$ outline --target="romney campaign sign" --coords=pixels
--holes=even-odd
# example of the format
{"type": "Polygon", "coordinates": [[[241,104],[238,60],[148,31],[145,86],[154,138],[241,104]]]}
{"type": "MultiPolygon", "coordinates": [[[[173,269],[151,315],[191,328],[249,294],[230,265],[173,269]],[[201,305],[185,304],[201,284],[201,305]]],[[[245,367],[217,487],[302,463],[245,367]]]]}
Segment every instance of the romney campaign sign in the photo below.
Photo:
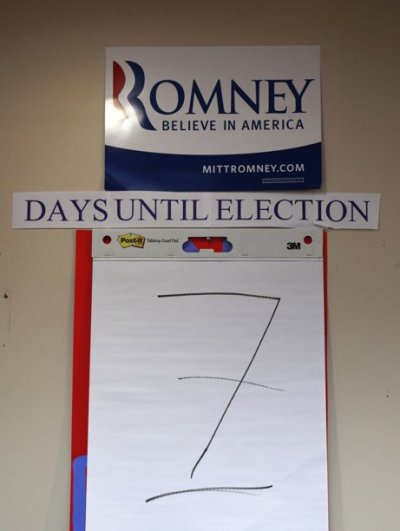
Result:
{"type": "Polygon", "coordinates": [[[105,190],[216,191],[238,191],[316,189],[321,186],[320,54],[317,46],[278,46],[274,47],[115,47],[107,49],[106,63],[105,140],[105,190]]]}

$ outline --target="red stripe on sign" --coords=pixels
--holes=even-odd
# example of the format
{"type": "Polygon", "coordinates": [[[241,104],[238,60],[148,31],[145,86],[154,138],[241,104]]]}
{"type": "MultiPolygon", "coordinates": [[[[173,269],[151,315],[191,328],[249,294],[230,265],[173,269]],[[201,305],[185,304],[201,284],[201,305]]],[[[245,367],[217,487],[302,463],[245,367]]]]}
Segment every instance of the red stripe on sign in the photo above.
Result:
{"type": "Polygon", "coordinates": [[[78,230],[76,234],[75,277],[74,318],[73,343],[73,371],[72,394],[71,461],[71,491],[70,514],[70,530],[72,531],[72,514],[73,486],[72,463],[78,457],[87,455],[88,433],[89,374],[90,354],[91,310],[92,286],[92,259],[91,255],[92,245],[92,231],[78,230]]]}
{"type": "Polygon", "coordinates": [[[198,250],[205,249],[212,250],[215,252],[223,252],[223,246],[225,239],[224,237],[189,237],[189,241],[190,241],[195,245],[198,250]]]}
{"type": "Polygon", "coordinates": [[[121,67],[118,63],[114,62],[113,63],[113,100],[117,99],[124,86],[125,82],[125,75],[121,67]]]}

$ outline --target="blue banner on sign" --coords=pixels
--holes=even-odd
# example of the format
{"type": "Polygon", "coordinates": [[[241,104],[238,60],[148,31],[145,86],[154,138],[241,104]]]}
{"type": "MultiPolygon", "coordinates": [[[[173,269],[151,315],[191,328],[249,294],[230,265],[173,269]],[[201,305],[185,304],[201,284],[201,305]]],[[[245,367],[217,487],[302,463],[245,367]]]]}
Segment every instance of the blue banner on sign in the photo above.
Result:
{"type": "Polygon", "coordinates": [[[321,170],[321,142],[306,146],[271,152],[260,153],[221,155],[183,155],[155,153],[105,146],[105,189],[109,191],[131,190],[164,191],[195,191],[199,192],[220,191],[264,191],[290,189],[320,189],[322,179],[321,170]]]}
{"type": "Polygon", "coordinates": [[[85,531],[86,503],[86,485],[87,463],[87,457],[85,454],[74,459],[72,466],[73,466],[72,502],[72,531],[85,531]]]}

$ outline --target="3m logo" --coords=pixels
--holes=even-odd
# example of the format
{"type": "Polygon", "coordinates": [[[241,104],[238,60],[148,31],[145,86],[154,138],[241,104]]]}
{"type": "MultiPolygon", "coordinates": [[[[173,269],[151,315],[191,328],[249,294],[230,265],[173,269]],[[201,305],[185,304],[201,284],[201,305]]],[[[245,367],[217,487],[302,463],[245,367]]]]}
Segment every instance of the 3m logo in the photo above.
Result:
{"type": "Polygon", "coordinates": [[[145,243],[145,237],[142,236],[137,234],[129,233],[125,233],[127,234],[119,235],[117,239],[119,243],[122,248],[132,247],[143,248],[145,243]]]}
{"type": "Polygon", "coordinates": [[[286,248],[289,250],[300,250],[301,248],[301,243],[299,242],[287,242],[286,248]]]}

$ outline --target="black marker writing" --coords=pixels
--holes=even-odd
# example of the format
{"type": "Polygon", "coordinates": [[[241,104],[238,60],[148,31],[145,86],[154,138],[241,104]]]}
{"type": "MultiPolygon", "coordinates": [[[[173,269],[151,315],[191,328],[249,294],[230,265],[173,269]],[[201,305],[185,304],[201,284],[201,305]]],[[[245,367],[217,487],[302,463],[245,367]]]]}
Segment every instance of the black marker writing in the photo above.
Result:
{"type": "Polygon", "coordinates": [[[264,490],[272,488],[272,485],[266,485],[268,486],[250,487],[231,487],[227,486],[223,487],[210,487],[194,489],[187,489],[179,491],[173,491],[157,495],[146,499],[146,503],[162,498],[170,496],[189,493],[208,492],[234,492],[239,493],[243,492],[250,491],[264,490]]]}
{"type": "Polygon", "coordinates": [[[211,445],[227,413],[239,390],[243,384],[248,373],[255,359],[273,320],[281,299],[277,297],[236,292],[200,292],[196,293],[180,293],[159,295],[158,298],[177,297],[212,296],[229,296],[248,297],[264,299],[275,301],[275,306],[267,321],[266,326],[246,368],[240,379],[238,381],[237,385],[228,402],[211,436],[192,469],[190,477],[192,478],[196,469],[204,457],[211,445]]]}

